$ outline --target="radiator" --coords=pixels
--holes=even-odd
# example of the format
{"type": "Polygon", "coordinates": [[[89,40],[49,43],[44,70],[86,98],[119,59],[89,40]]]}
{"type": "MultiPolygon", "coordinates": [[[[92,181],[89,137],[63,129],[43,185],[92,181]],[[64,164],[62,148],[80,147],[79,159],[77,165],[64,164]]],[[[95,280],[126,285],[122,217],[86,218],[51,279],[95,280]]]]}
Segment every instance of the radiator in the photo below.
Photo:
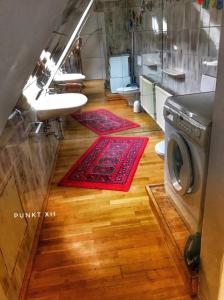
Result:
{"type": "Polygon", "coordinates": [[[161,128],[164,132],[165,130],[165,120],[163,115],[163,111],[164,105],[168,97],[172,96],[172,94],[171,94],[162,88],[158,86],[155,86],[155,90],[156,108],[156,121],[157,123],[161,128]]]}
{"type": "Polygon", "coordinates": [[[140,81],[141,105],[146,112],[147,112],[154,120],[156,116],[155,105],[155,94],[154,90],[155,88],[155,84],[142,76],[140,76],[140,81]]]}

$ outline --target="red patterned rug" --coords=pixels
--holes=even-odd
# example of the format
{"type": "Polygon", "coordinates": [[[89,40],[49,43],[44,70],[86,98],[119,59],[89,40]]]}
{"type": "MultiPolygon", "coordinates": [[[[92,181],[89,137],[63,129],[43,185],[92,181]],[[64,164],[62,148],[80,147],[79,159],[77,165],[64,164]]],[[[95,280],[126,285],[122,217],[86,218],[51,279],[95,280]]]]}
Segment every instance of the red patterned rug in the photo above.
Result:
{"type": "Polygon", "coordinates": [[[99,109],[97,110],[78,113],[73,113],[72,116],[74,118],[78,121],[83,125],[87,127],[91,130],[100,135],[110,134],[112,133],[121,131],[133,128],[139,127],[140,125],[131,121],[128,120],[120,117],[105,109],[99,109]]]}
{"type": "Polygon", "coordinates": [[[80,159],[75,164],[64,177],[60,182],[59,185],[64,186],[97,189],[128,191],[131,185],[132,181],[140,160],[148,141],[148,137],[99,137],[80,159]]]}

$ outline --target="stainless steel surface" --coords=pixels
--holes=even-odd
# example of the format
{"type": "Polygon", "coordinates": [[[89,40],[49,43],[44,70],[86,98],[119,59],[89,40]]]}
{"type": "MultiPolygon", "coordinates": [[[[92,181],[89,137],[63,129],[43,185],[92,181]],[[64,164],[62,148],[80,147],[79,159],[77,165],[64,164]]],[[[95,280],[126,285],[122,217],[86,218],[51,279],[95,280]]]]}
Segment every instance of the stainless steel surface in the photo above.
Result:
{"type": "Polygon", "coordinates": [[[8,120],[12,120],[14,117],[18,117],[23,121],[24,121],[24,117],[22,111],[18,109],[15,109],[9,117],[8,120]]]}
{"type": "Polygon", "coordinates": [[[187,115],[197,121],[201,123],[206,125],[211,122],[213,109],[214,99],[215,93],[213,92],[209,92],[211,93],[199,93],[186,95],[178,96],[174,96],[168,99],[167,104],[167,105],[172,107],[182,113],[187,115]]]}
{"type": "Polygon", "coordinates": [[[43,132],[41,132],[43,126],[43,122],[35,122],[30,124],[29,137],[33,137],[37,135],[39,135],[43,132]]]}
{"type": "Polygon", "coordinates": [[[209,144],[212,121],[211,122],[212,117],[214,98],[214,93],[204,93],[200,94],[195,94],[182,96],[178,96],[170,97],[167,101],[164,108],[164,117],[167,122],[174,127],[182,132],[186,136],[204,148],[208,149],[209,144]]]}
{"type": "Polygon", "coordinates": [[[165,184],[167,192],[171,197],[177,208],[183,216],[190,229],[193,233],[197,231],[201,231],[203,217],[204,199],[206,184],[207,171],[209,148],[210,134],[211,130],[212,106],[214,97],[213,93],[200,94],[202,95],[195,94],[184,96],[178,96],[170,97],[166,102],[164,109],[164,115],[166,123],[165,133],[166,139],[165,177],[165,184]]]}

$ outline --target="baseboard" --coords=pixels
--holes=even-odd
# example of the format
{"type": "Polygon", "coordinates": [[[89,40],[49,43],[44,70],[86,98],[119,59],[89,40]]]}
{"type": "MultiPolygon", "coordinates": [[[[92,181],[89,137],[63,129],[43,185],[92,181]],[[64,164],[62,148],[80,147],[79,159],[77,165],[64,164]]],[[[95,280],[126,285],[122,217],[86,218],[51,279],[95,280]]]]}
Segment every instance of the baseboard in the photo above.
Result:
{"type": "MultiPolygon", "coordinates": [[[[19,299],[17,300],[25,300],[30,279],[32,271],[33,264],[39,241],[40,234],[42,226],[44,219],[44,213],[42,213],[40,219],[39,217],[37,228],[35,233],[33,242],[29,258],[27,264],[21,289],[20,292],[19,299]]],[[[60,144],[59,142],[57,147],[54,161],[50,178],[49,179],[48,189],[45,197],[43,203],[41,212],[45,212],[47,207],[50,191],[53,178],[56,166],[56,164],[60,148],[60,144]]]]}

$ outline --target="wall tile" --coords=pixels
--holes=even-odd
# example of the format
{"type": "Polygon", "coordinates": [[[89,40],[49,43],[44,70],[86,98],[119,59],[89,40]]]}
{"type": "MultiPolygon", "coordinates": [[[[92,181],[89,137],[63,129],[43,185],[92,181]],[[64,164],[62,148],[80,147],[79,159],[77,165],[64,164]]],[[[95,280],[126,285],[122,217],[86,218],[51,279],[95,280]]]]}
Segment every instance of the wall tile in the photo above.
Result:
{"type": "Polygon", "coordinates": [[[209,10],[202,8],[201,9],[200,17],[201,23],[200,27],[209,27],[210,23],[210,15],[209,10]]]}
{"type": "Polygon", "coordinates": [[[196,3],[198,2],[189,0],[190,1],[184,1],[183,5],[184,7],[184,27],[186,28],[193,29],[195,30],[200,28],[201,21],[200,16],[201,18],[201,6],[196,3]]]}
{"type": "MultiPolygon", "coordinates": [[[[36,120],[35,114],[31,111],[27,111],[23,113],[25,119],[15,118],[8,122],[1,136],[0,145],[0,194],[9,182],[9,178],[13,177],[14,183],[13,187],[17,190],[21,203],[22,213],[27,212],[36,212],[41,211],[44,200],[46,196],[53,165],[55,159],[58,142],[53,136],[45,136],[29,137],[30,124],[36,120]]],[[[22,284],[23,278],[36,230],[38,219],[27,218],[27,229],[24,235],[18,254],[13,274],[4,274],[4,279],[2,279],[4,269],[0,268],[0,281],[4,280],[3,284],[4,288],[10,299],[18,299],[18,295],[22,284]],[[4,285],[7,280],[7,286],[4,285]]],[[[11,199],[12,203],[15,200],[11,199]]],[[[1,250],[2,245],[0,245],[1,250]]]]}
{"type": "Polygon", "coordinates": [[[214,8],[209,7],[211,8],[209,9],[210,19],[210,27],[213,26],[221,26],[222,20],[222,10],[218,10],[214,8]]]}
{"type": "Polygon", "coordinates": [[[197,54],[200,56],[208,56],[209,42],[209,28],[201,28],[199,32],[199,36],[197,44],[197,54]]]}
{"type": "Polygon", "coordinates": [[[220,39],[220,27],[218,26],[214,27],[210,27],[209,32],[209,51],[208,56],[215,58],[219,57],[218,56],[218,54],[220,39]]]}
{"type": "MultiPolygon", "coordinates": [[[[162,68],[178,68],[185,72],[186,76],[185,80],[175,80],[165,75],[161,76],[161,69],[153,70],[149,70],[149,68],[136,66],[136,75],[142,74],[156,76],[160,79],[161,83],[174,90],[174,92],[188,93],[192,91],[199,92],[202,74],[216,74],[216,69],[210,70],[203,68],[203,60],[212,60],[217,59],[219,46],[221,17],[222,12],[215,9],[203,9],[197,2],[197,0],[154,0],[152,10],[145,9],[142,19],[142,24],[135,27],[135,55],[147,55],[158,52],[162,52],[162,68]]],[[[126,0],[117,5],[116,1],[109,1],[110,5],[104,3],[105,7],[109,8],[109,21],[106,25],[107,31],[107,48],[118,54],[130,51],[131,37],[128,27],[128,23],[130,16],[130,12],[134,9],[136,16],[141,10],[142,1],[134,0],[126,0]],[[121,13],[117,12],[118,7],[121,13]],[[121,39],[120,43],[116,39],[121,39]]]]}

